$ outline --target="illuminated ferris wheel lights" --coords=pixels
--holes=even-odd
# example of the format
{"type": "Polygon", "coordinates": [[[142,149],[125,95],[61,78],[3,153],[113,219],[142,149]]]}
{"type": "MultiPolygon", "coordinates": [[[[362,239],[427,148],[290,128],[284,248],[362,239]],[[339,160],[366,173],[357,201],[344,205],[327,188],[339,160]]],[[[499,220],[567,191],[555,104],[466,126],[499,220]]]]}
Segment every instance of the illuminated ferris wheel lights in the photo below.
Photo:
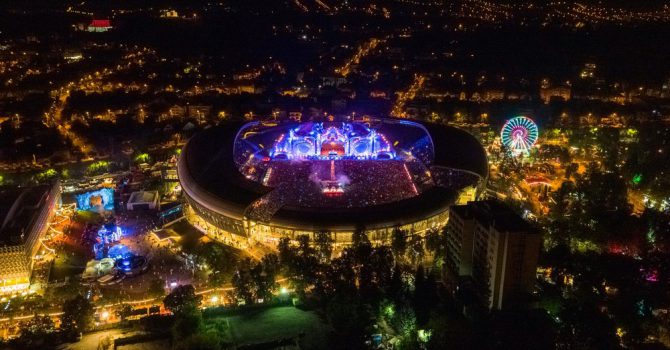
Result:
{"type": "Polygon", "coordinates": [[[504,125],[501,131],[501,140],[503,145],[510,149],[513,153],[518,154],[522,153],[527,154],[536,142],[538,137],[538,130],[537,126],[533,120],[527,117],[519,116],[508,120],[504,125]]]}

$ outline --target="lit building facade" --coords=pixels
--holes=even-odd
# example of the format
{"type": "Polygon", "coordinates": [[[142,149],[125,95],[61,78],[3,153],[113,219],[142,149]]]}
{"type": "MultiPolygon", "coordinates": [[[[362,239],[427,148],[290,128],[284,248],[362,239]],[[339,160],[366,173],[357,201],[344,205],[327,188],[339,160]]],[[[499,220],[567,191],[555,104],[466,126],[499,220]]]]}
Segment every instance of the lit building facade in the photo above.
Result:
{"type": "Polygon", "coordinates": [[[90,32],[106,32],[112,29],[111,21],[108,19],[93,19],[88,26],[87,29],[90,32]]]}
{"type": "Polygon", "coordinates": [[[455,206],[450,209],[450,218],[447,227],[448,266],[455,275],[471,278],[489,308],[500,309],[521,300],[533,291],[536,270],[542,239],[541,235],[537,230],[502,203],[494,200],[486,200],[455,206]]]}
{"type": "Polygon", "coordinates": [[[0,189],[0,215],[2,222],[0,229],[0,277],[0,294],[10,294],[25,291],[30,287],[30,281],[35,258],[42,247],[42,240],[48,229],[48,225],[60,203],[61,187],[57,181],[55,184],[22,189],[0,189]]]}

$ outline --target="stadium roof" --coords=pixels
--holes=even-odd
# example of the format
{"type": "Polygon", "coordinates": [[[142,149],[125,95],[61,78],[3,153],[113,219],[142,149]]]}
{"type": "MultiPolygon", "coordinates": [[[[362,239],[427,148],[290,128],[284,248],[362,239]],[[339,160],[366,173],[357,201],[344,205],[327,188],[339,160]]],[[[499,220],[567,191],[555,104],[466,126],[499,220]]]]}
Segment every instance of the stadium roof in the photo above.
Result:
{"type": "Polygon", "coordinates": [[[433,165],[465,170],[475,173],[484,178],[488,178],[488,164],[486,152],[476,138],[466,131],[453,127],[435,124],[425,123],[424,125],[431,136],[434,145],[435,153],[435,157],[433,165]]]}
{"type": "Polygon", "coordinates": [[[482,224],[493,226],[498,232],[504,232],[538,233],[534,226],[526,221],[508,206],[497,200],[485,200],[483,201],[470,202],[465,205],[453,206],[451,209],[460,216],[470,218],[474,217],[482,224]]]}
{"type": "Polygon", "coordinates": [[[187,173],[180,170],[179,176],[183,187],[186,191],[190,186],[201,195],[207,197],[230,213],[242,216],[245,208],[261,196],[273,190],[256,182],[248,180],[238,171],[233,158],[233,149],[234,141],[238,131],[244,123],[233,122],[220,127],[214,127],[203,131],[189,140],[182,153],[187,173]]]}

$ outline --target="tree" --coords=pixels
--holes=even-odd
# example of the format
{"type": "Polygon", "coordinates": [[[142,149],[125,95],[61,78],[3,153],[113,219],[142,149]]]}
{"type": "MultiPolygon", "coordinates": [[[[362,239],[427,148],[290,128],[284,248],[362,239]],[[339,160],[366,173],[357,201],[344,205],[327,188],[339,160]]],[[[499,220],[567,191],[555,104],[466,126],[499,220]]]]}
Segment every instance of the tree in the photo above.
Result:
{"type": "Polygon", "coordinates": [[[279,260],[282,266],[290,270],[293,267],[296,255],[296,250],[291,244],[290,239],[286,237],[280,239],[278,244],[279,260]]]}
{"type": "Polygon", "coordinates": [[[173,339],[182,339],[190,336],[196,333],[201,328],[202,322],[202,316],[199,307],[203,298],[195,293],[195,288],[191,285],[181,285],[176,287],[173,291],[164,298],[163,303],[166,308],[172,312],[175,318],[175,322],[172,329],[172,333],[173,339]]]}
{"type": "Polygon", "coordinates": [[[243,261],[239,263],[237,269],[234,273],[232,279],[232,283],[235,295],[237,299],[241,299],[245,301],[245,303],[250,304],[254,303],[254,287],[250,267],[251,262],[248,258],[243,261]]]}
{"type": "Polygon", "coordinates": [[[370,324],[371,316],[366,308],[357,300],[341,294],[338,294],[331,299],[325,309],[326,316],[331,326],[334,328],[336,337],[332,339],[330,347],[336,349],[352,349],[361,348],[365,338],[365,331],[370,324]]]}
{"type": "Polygon", "coordinates": [[[54,289],[54,297],[61,299],[65,299],[69,298],[73,295],[81,294],[82,287],[81,280],[77,277],[73,277],[68,280],[66,284],[65,284],[54,289]]]}
{"type": "Polygon", "coordinates": [[[565,179],[568,180],[575,174],[577,173],[579,166],[577,163],[571,163],[565,167],[565,179]]]}
{"type": "Polygon", "coordinates": [[[653,209],[645,209],[641,218],[646,224],[647,229],[646,238],[648,242],[654,249],[665,253],[670,252],[670,215],[653,209]]]}
{"type": "Polygon", "coordinates": [[[165,283],[162,279],[158,278],[154,278],[149,282],[149,286],[147,292],[148,295],[154,297],[161,297],[165,295],[165,283]]]}
{"type": "Polygon", "coordinates": [[[420,263],[423,259],[425,255],[424,242],[423,238],[419,234],[414,234],[411,238],[409,244],[409,248],[410,258],[413,265],[420,263]]]}
{"type": "Polygon", "coordinates": [[[163,303],[166,308],[175,315],[185,315],[199,312],[199,306],[202,300],[201,296],[195,294],[195,288],[191,285],[180,285],[173,289],[173,291],[164,298],[163,303]]]}
{"type": "Polygon", "coordinates": [[[578,302],[575,300],[568,300],[564,306],[558,317],[561,321],[559,325],[556,348],[567,349],[614,349],[619,348],[615,333],[615,328],[613,323],[605,314],[600,312],[594,305],[578,302]]]}
{"type": "Polygon", "coordinates": [[[476,345],[480,348],[519,349],[552,349],[556,348],[555,322],[544,309],[536,309],[526,310],[522,308],[512,308],[505,310],[496,312],[492,314],[490,319],[486,323],[486,333],[482,336],[478,337],[476,345]]]}
{"type": "Polygon", "coordinates": [[[462,349],[473,349],[473,326],[466,318],[450,316],[446,312],[437,312],[433,313],[430,322],[425,328],[432,330],[432,334],[426,348],[435,350],[448,349],[455,346],[453,345],[458,343],[458,347],[462,349]]]}
{"type": "Polygon", "coordinates": [[[311,256],[314,252],[314,251],[310,244],[310,239],[308,235],[300,235],[297,237],[298,245],[298,252],[301,257],[307,257],[311,256]]]}
{"type": "Polygon", "coordinates": [[[175,315],[175,321],[172,329],[172,333],[173,341],[186,338],[195,335],[199,333],[202,327],[202,316],[198,309],[196,312],[192,313],[175,315]]]}
{"type": "Polygon", "coordinates": [[[90,329],[93,323],[93,316],[94,312],[93,307],[89,300],[79,294],[72,299],[65,301],[62,308],[63,314],[61,317],[61,328],[68,331],[86,331],[90,329]]]}
{"type": "Polygon", "coordinates": [[[392,240],[391,247],[397,259],[401,259],[404,255],[406,251],[407,247],[407,231],[402,230],[398,227],[393,229],[392,236],[392,240]]]}
{"type": "Polygon", "coordinates": [[[105,161],[99,161],[92,163],[87,167],[86,172],[89,175],[97,175],[105,173],[109,171],[109,162],[105,161]]]}
{"type": "Polygon", "coordinates": [[[213,271],[208,277],[209,285],[213,287],[222,287],[226,282],[226,277],[223,272],[217,271],[213,271]]]}
{"type": "Polygon", "coordinates": [[[360,226],[354,230],[354,231],[352,235],[352,245],[353,247],[357,247],[364,244],[365,245],[370,245],[370,242],[364,227],[360,226]]]}
{"type": "Polygon", "coordinates": [[[225,348],[222,347],[223,343],[221,337],[219,333],[213,332],[204,332],[202,333],[194,334],[184,339],[179,339],[176,343],[173,348],[175,350],[217,350],[225,348]]]}
{"type": "Polygon", "coordinates": [[[53,169],[50,168],[36,175],[36,180],[39,182],[45,182],[57,176],[57,172],[53,169]]]}
{"type": "Polygon", "coordinates": [[[318,256],[320,261],[324,262],[330,260],[332,254],[334,241],[332,235],[329,231],[322,230],[314,233],[314,243],[316,248],[316,252],[318,256]]]}
{"type": "Polygon", "coordinates": [[[182,250],[187,254],[191,254],[195,252],[199,245],[200,236],[198,234],[193,233],[184,235],[181,241],[182,250]]]}
{"type": "Polygon", "coordinates": [[[413,304],[418,324],[423,325],[427,323],[430,317],[431,312],[439,302],[436,279],[435,275],[431,270],[426,277],[423,266],[419,265],[415,275],[415,289],[414,293],[413,304]]]}
{"type": "Polygon", "coordinates": [[[369,281],[363,281],[365,282],[362,286],[373,283],[377,285],[378,288],[382,288],[385,290],[390,284],[392,278],[395,261],[391,249],[386,246],[380,246],[374,248],[366,261],[364,261],[360,264],[365,264],[371,271],[371,277],[369,281]]]}
{"type": "Polygon", "coordinates": [[[417,322],[415,313],[411,306],[407,305],[401,305],[396,312],[392,321],[395,329],[398,333],[404,337],[409,337],[416,331],[417,327],[417,322]]]}
{"type": "Polygon", "coordinates": [[[254,295],[256,299],[261,299],[265,301],[272,299],[272,292],[277,289],[277,284],[275,280],[275,272],[271,264],[266,265],[266,264],[262,262],[257,264],[250,270],[250,274],[254,289],[254,295]]]}
{"type": "Polygon", "coordinates": [[[617,169],[617,165],[619,161],[620,139],[620,133],[618,128],[613,128],[599,128],[596,137],[596,141],[601,154],[603,161],[602,163],[605,169],[609,171],[614,171],[617,169]]]}
{"type": "Polygon", "coordinates": [[[248,304],[254,303],[256,300],[261,299],[265,301],[270,300],[277,287],[276,278],[278,267],[278,260],[276,255],[272,254],[267,254],[258,264],[253,264],[250,259],[246,259],[239,264],[237,269],[233,276],[232,282],[235,294],[238,299],[242,299],[248,304]]]}
{"type": "Polygon", "coordinates": [[[447,235],[446,231],[447,229],[446,226],[442,232],[436,228],[430,228],[427,232],[425,238],[425,248],[431,253],[438,257],[442,258],[446,256],[446,237],[447,235]]]}
{"type": "Polygon", "coordinates": [[[407,288],[403,280],[402,275],[402,270],[399,264],[396,264],[393,269],[393,271],[390,282],[388,294],[396,300],[400,300],[404,298],[407,292],[407,288]]]}
{"type": "Polygon", "coordinates": [[[33,318],[26,322],[21,322],[19,326],[20,330],[19,342],[27,348],[39,348],[45,344],[52,344],[52,341],[55,334],[55,324],[51,317],[46,315],[35,315],[33,318]]]}
{"type": "Polygon", "coordinates": [[[354,258],[357,263],[361,263],[368,262],[372,252],[372,245],[368,238],[367,234],[363,228],[357,228],[352,235],[352,244],[351,248],[346,251],[349,253],[353,253],[354,258]]]}
{"type": "Polygon", "coordinates": [[[228,274],[232,272],[236,264],[238,259],[237,255],[227,248],[219,244],[212,242],[207,242],[209,243],[196,245],[195,253],[199,258],[200,262],[208,265],[213,270],[228,274]]]}
{"type": "Polygon", "coordinates": [[[302,294],[307,287],[315,283],[319,264],[319,260],[310,244],[309,236],[305,235],[301,235],[297,237],[298,243],[297,251],[292,268],[290,271],[293,277],[292,282],[294,287],[299,294],[302,294]]]}
{"type": "Polygon", "coordinates": [[[502,174],[510,174],[513,176],[517,175],[521,170],[521,165],[517,158],[513,156],[512,152],[506,145],[501,146],[497,157],[499,160],[499,172],[502,174]]]}
{"type": "Polygon", "coordinates": [[[132,315],[133,310],[132,306],[128,305],[129,304],[124,304],[120,309],[116,311],[116,315],[120,318],[123,323],[128,317],[132,315]]]}
{"type": "Polygon", "coordinates": [[[579,224],[579,230],[575,231],[582,236],[580,238],[596,243],[603,244],[612,238],[612,234],[618,233],[625,220],[629,217],[631,209],[628,199],[626,182],[616,173],[601,172],[596,164],[590,164],[586,176],[582,179],[578,180],[574,195],[575,199],[570,207],[571,220],[579,224]]]}
{"type": "Polygon", "coordinates": [[[149,163],[151,162],[151,157],[146,153],[140,153],[135,156],[134,160],[136,164],[149,163]]]}
{"type": "Polygon", "coordinates": [[[279,271],[279,259],[277,255],[272,253],[264,255],[261,261],[266,272],[274,274],[275,276],[279,271]]]}

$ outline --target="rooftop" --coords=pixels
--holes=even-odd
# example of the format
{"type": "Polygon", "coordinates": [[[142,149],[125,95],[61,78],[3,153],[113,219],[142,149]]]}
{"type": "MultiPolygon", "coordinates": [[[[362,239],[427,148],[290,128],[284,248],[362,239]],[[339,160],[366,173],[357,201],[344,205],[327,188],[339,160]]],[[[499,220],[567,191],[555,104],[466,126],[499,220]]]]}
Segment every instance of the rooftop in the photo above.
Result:
{"type": "Polygon", "coordinates": [[[525,220],[508,206],[497,200],[472,201],[465,205],[452,206],[452,211],[465,218],[475,218],[481,223],[492,225],[498,232],[504,232],[537,233],[535,227],[525,220]]]}
{"type": "Polygon", "coordinates": [[[128,202],[131,203],[147,203],[152,202],[156,199],[158,195],[158,191],[136,191],[138,192],[133,192],[130,197],[128,202]]]}
{"type": "Polygon", "coordinates": [[[35,220],[46,200],[49,194],[51,187],[47,185],[28,188],[14,188],[0,187],[0,246],[9,246],[23,244],[35,220]]]}

